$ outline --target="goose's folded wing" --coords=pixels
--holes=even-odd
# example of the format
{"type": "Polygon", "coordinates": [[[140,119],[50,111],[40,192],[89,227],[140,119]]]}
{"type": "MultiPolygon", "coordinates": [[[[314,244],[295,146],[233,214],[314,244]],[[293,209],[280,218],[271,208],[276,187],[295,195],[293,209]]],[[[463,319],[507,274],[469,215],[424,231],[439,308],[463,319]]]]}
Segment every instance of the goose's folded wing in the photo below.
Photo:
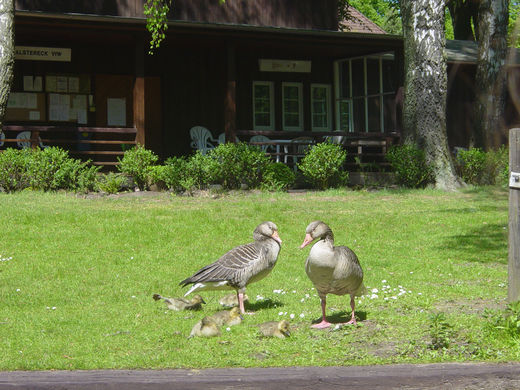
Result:
{"type": "Polygon", "coordinates": [[[214,282],[234,279],[236,275],[243,272],[260,259],[262,252],[254,243],[250,243],[236,247],[232,249],[215,262],[202,268],[190,277],[179,283],[183,286],[191,283],[204,282],[214,282]]]}

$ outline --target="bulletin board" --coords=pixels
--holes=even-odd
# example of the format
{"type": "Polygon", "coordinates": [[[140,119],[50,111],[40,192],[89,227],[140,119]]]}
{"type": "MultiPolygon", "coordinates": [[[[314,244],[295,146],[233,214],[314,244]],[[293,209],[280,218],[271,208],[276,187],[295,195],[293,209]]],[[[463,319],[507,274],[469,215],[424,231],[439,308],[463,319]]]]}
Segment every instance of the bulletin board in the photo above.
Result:
{"type": "Polygon", "coordinates": [[[80,124],[87,124],[87,107],[88,95],[84,94],[71,94],[49,93],[47,94],[48,106],[48,121],[67,122],[72,122],[80,124]]]}
{"type": "Polygon", "coordinates": [[[10,92],[5,118],[6,121],[36,121],[34,122],[46,121],[46,114],[45,95],[44,93],[30,92],[10,92]]]}

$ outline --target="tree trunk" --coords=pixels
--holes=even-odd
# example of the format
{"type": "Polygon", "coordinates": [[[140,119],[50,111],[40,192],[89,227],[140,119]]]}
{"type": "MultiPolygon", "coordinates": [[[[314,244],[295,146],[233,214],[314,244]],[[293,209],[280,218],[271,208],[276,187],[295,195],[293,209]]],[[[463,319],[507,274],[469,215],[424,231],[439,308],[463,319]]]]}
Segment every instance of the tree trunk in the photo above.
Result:
{"type": "Polygon", "coordinates": [[[5,115],[11,84],[13,79],[14,57],[14,0],[0,0],[0,132],[2,127],[3,121],[5,115]]]}
{"type": "Polygon", "coordinates": [[[401,9],[403,25],[405,58],[405,92],[403,116],[404,126],[404,142],[414,143],[425,152],[427,164],[432,167],[435,180],[435,186],[440,189],[451,190],[458,188],[461,184],[454,170],[447,139],[446,122],[447,71],[446,59],[444,54],[445,44],[444,24],[445,16],[445,0],[401,0],[401,9]]]}
{"type": "Polygon", "coordinates": [[[505,130],[504,118],[506,97],[506,77],[505,63],[507,52],[507,30],[509,15],[509,0],[482,0],[480,4],[478,24],[479,34],[479,45],[476,78],[476,100],[475,109],[474,146],[482,147],[487,150],[497,148],[508,140],[505,130]]]}
{"type": "MultiPolygon", "coordinates": [[[[475,40],[475,36],[473,32],[472,21],[477,21],[478,5],[478,0],[448,0],[447,6],[448,6],[453,24],[454,34],[454,38],[458,40],[475,40]]],[[[474,28],[477,28],[476,24],[474,28]]]]}

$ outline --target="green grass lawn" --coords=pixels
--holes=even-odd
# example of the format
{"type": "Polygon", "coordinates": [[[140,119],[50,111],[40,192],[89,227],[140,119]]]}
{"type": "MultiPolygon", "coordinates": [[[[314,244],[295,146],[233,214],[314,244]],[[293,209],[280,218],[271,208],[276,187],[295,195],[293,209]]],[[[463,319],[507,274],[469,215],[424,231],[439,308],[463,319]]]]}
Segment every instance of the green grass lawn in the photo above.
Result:
{"type": "MultiPolygon", "coordinates": [[[[333,191],[299,194],[240,193],[210,197],[176,197],[165,193],[154,196],[125,196],[88,199],[68,194],[23,193],[0,196],[0,370],[131,368],[184,368],[379,364],[400,362],[475,361],[507,361],[520,359],[519,342],[492,329],[487,315],[497,316],[504,308],[507,294],[507,190],[484,188],[452,193],[433,191],[333,191]],[[265,219],[277,223],[283,243],[278,262],[270,276],[248,288],[250,302],[246,309],[257,314],[247,316],[242,324],[223,331],[221,337],[186,339],[193,325],[204,316],[220,310],[218,299],[224,292],[202,292],[207,303],[201,312],[173,312],[151,295],[180,296],[185,292],[177,283],[235,246],[252,241],[252,230],[265,219]],[[365,271],[365,283],[370,293],[357,300],[358,325],[326,330],[312,330],[309,325],[320,318],[320,302],[303,268],[309,248],[299,249],[309,221],[323,219],[333,229],[337,245],[347,245],[356,252],[365,271]],[[255,324],[278,319],[290,319],[293,335],[286,340],[260,338],[255,324]],[[437,349],[436,338],[440,337],[446,346],[437,349]]],[[[328,296],[328,315],[331,322],[345,320],[350,312],[348,297],[328,296]]]]}

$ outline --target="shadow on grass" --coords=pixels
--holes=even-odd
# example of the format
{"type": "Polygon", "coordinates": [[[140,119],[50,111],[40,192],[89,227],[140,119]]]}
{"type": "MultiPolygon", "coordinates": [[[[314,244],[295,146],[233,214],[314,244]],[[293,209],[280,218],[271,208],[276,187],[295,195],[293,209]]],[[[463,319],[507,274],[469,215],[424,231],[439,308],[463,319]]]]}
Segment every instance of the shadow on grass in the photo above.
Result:
{"type": "Polygon", "coordinates": [[[245,304],[246,309],[249,309],[254,311],[278,307],[282,307],[285,305],[280,301],[276,300],[272,300],[268,298],[263,300],[262,300],[251,303],[249,302],[245,304]]]}
{"type": "MultiPolygon", "coordinates": [[[[327,321],[332,324],[345,323],[351,320],[351,311],[339,311],[332,314],[327,314],[327,321]]],[[[365,321],[367,318],[367,313],[364,311],[356,311],[356,321],[365,321]]],[[[322,319],[320,316],[319,318],[312,320],[312,324],[320,323],[322,319]]]]}
{"type": "Polygon", "coordinates": [[[506,227],[502,224],[488,224],[476,229],[472,230],[464,234],[449,237],[439,246],[439,250],[447,253],[447,256],[457,256],[459,260],[463,260],[471,262],[488,263],[497,263],[506,264],[508,260],[508,232],[506,227]]]}

